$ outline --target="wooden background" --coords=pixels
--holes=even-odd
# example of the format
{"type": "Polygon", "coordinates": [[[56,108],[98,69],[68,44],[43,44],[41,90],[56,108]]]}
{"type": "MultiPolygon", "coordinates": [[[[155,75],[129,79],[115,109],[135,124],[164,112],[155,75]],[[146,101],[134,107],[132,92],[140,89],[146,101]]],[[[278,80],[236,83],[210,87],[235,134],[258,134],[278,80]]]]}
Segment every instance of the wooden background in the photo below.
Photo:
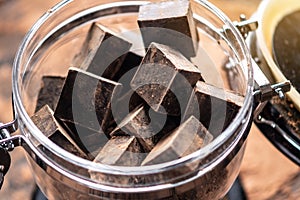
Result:
{"type": "MultiPolygon", "coordinates": [[[[242,165],[240,174],[248,199],[253,200],[268,199],[272,200],[277,199],[286,199],[293,200],[300,199],[300,169],[275,149],[264,137],[254,124],[248,138],[246,151],[242,165]]],[[[11,100],[11,68],[15,54],[20,43],[25,34],[40,15],[57,2],[59,0],[50,0],[46,1],[40,0],[0,0],[0,122],[6,122],[10,121],[12,117],[11,100]]],[[[24,152],[22,148],[17,148],[11,153],[12,161],[12,166],[9,172],[6,176],[6,180],[0,193],[0,199],[6,199],[19,200],[17,199],[30,200],[34,185],[34,181],[30,170],[24,157],[24,152]]],[[[237,20],[242,12],[249,18],[255,11],[261,0],[210,0],[228,15],[233,20],[237,20]]]]}

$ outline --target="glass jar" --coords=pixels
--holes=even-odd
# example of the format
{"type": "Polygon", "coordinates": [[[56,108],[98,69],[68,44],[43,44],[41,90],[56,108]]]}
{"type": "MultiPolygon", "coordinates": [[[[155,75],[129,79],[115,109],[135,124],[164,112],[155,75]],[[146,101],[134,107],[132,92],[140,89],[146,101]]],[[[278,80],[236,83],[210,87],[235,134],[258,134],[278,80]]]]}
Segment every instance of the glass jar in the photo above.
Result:
{"type": "MultiPolygon", "coordinates": [[[[257,59],[258,66],[263,72],[271,83],[286,82],[288,79],[281,70],[277,62],[275,62],[274,55],[274,36],[277,28],[281,20],[282,20],[288,15],[300,10],[300,3],[296,0],[289,0],[286,4],[282,4],[282,1],[276,0],[267,0],[261,2],[256,12],[252,18],[256,19],[259,24],[258,29],[254,32],[250,34],[246,41],[248,45],[252,57],[257,59]]],[[[275,147],[296,164],[300,166],[300,159],[299,155],[300,149],[300,144],[299,129],[295,128],[296,121],[298,120],[298,113],[300,109],[300,95],[292,83],[290,91],[286,93],[286,99],[278,101],[278,97],[271,99],[261,111],[258,118],[254,120],[257,126],[261,131],[270,141],[275,147]],[[285,108],[286,112],[282,110],[278,111],[279,108],[285,108]],[[289,113],[288,118],[285,112],[289,113]],[[281,118],[282,123],[277,119],[281,118]],[[278,107],[281,104],[285,106],[278,107]]],[[[296,68],[298,67],[294,66],[292,67],[296,68]]]]}
{"type": "Polygon", "coordinates": [[[208,74],[213,72],[213,77],[207,75],[207,82],[239,93],[244,96],[243,105],[230,125],[209,144],[203,148],[177,160],[154,165],[134,167],[110,166],[93,162],[76,156],[62,149],[50,140],[35,126],[30,117],[34,112],[35,104],[43,75],[54,75],[65,76],[75,55],[79,52],[91,24],[96,21],[122,32],[131,32],[125,37],[132,38],[137,38],[136,32],[137,26],[136,21],[139,7],[148,1],[108,1],[100,0],[78,1],[65,0],[49,10],[39,19],[26,36],[16,56],[13,72],[13,91],[14,107],[21,134],[22,146],[28,152],[27,156],[35,177],[36,182],[46,196],[50,199],[207,199],[220,199],[225,195],[238,175],[241,162],[244,153],[245,141],[251,125],[253,97],[253,82],[252,71],[249,53],[242,37],[230,20],[218,9],[207,1],[201,0],[191,1],[194,18],[200,38],[199,47],[200,57],[193,58],[195,63],[211,66],[208,74]],[[102,178],[98,180],[94,180],[90,177],[90,173],[98,173],[102,178]]]}

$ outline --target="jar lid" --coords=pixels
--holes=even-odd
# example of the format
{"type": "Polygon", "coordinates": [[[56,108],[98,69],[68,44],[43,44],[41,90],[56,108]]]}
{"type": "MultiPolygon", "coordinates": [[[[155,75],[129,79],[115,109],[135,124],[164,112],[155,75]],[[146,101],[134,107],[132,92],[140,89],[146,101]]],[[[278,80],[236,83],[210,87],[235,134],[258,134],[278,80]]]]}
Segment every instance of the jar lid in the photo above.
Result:
{"type": "Polygon", "coordinates": [[[300,49],[295,46],[296,47],[287,49],[288,42],[294,39],[290,37],[296,36],[297,34],[296,28],[300,18],[294,18],[293,22],[288,24],[287,21],[295,15],[300,12],[300,3],[296,0],[288,0],[288,2],[284,4],[278,0],[269,0],[261,2],[256,14],[253,17],[257,19],[259,24],[258,30],[249,37],[248,43],[252,56],[257,58],[259,66],[272,83],[291,80],[292,87],[290,92],[286,93],[287,98],[285,100],[281,100],[278,98],[274,98],[268,102],[260,114],[260,119],[255,119],[256,124],[267,138],[283,153],[293,161],[299,165],[300,165],[300,111],[300,99],[299,88],[297,89],[297,85],[299,85],[299,78],[292,77],[290,73],[286,73],[287,70],[283,70],[283,66],[287,68],[289,72],[295,72],[299,70],[295,64],[296,60],[290,60],[294,54],[300,53],[300,49]]]}

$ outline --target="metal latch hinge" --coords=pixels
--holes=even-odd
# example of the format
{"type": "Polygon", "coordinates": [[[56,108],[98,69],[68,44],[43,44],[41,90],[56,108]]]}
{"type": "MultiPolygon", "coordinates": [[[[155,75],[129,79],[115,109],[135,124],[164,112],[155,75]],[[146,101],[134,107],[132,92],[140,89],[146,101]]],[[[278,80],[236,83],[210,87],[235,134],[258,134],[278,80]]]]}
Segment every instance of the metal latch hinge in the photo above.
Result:
{"type": "MultiPolygon", "coordinates": [[[[286,96],[283,94],[291,89],[291,83],[288,81],[280,83],[272,84],[270,82],[260,68],[255,60],[251,57],[251,63],[253,71],[255,85],[253,94],[255,103],[258,105],[254,112],[255,120],[259,120],[259,115],[266,104],[273,97],[278,95],[282,99],[286,96]]],[[[239,31],[245,40],[251,31],[255,31],[258,27],[258,23],[255,19],[247,20],[244,14],[240,14],[240,22],[234,21],[233,23],[239,31]]],[[[225,25],[221,31],[226,38],[232,39],[233,35],[225,25]]]]}
{"type": "Polygon", "coordinates": [[[258,22],[254,19],[247,19],[245,15],[243,14],[241,14],[240,17],[240,21],[238,22],[239,21],[234,21],[233,23],[237,28],[240,32],[244,38],[245,39],[246,39],[249,33],[249,32],[254,31],[258,28],[258,22]]]}
{"type": "Polygon", "coordinates": [[[251,58],[255,84],[254,97],[255,102],[262,102],[266,101],[271,100],[272,97],[277,96],[282,99],[286,96],[283,94],[291,90],[291,85],[290,81],[280,82],[281,83],[270,84],[270,82],[260,68],[257,63],[253,58],[251,58]]]}
{"type": "MultiPolygon", "coordinates": [[[[254,98],[255,102],[259,103],[271,100],[271,98],[277,95],[282,99],[285,97],[284,93],[289,91],[291,88],[291,83],[288,81],[280,83],[277,83],[272,85],[265,75],[261,70],[256,61],[252,58],[251,59],[255,83],[254,98]]],[[[241,13],[240,17],[240,21],[239,22],[235,21],[233,23],[237,28],[245,39],[246,39],[249,33],[249,32],[254,31],[258,28],[258,22],[254,19],[247,20],[245,15],[241,13]]]]}
{"type": "Polygon", "coordinates": [[[11,151],[13,150],[15,146],[13,142],[9,140],[5,141],[4,140],[11,138],[11,133],[12,133],[16,132],[18,128],[18,124],[17,117],[15,111],[13,94],[12,97],[12,103],[13,115],[14,117],[12,121],[4,124],[0,122],[0,148],[1,148],[7,151],[11,151]]]}
{"type": "Polygon", "coordinates": [[[278,95],[280,99],[284,99],[285,95],[284,93],[288,92],[291,88],[291,84],[290,81],[285,81],[287,82],[282,82],[271,85],[264,85],[254,91],[254,98],[255,102],[262,102],[266,101],[271,100],[271,98],[278,95]]]}
{"type": "Polygon", "coordinates": [[[262,118],[261,120],[260,114],[268,101],[272,99],[272,97],[277,96],[279,96],[280,100],[285,98],[285,93],[291,90],[291,85],[290,81],[280,82],[281,83],[270,84],[269,80],[267,79],[265,75],[261,70],[254,59],[252,59],[252,65],[254,76],[255,85],[255,89],[253,93],[254,97],[254,101],[259,104],[258,105],[254,112],[254,120],[259,123],[261,123],[262,118]]]}
{"type": "MultiPolygon", "coordinates": [[[[17,126],[17,121],[15,118],[13,121],[5,124],[1,123],[0,124],[0,141],[11,137],[11,135],[10,134],[16,131],[18,127],[17,126]]],[[[10,141],[6,141],[8,142],[1,142],[0,144],[0,148],[4,149],[8,151],[12,151],[14,149],[15,145],[10,141]]]]}
{"type": "MultiPolygon", "coordinates": [[[[17,119],[14,119],[14,120],[8,123],[4,124],[0,122],[0,141],[6,139],[10,138],[12,136],[9,134],[16,132],[18,128],[18,124],[17,119]]],[[[12,151],[15,147],[15,146],[12,141],[8,141],[6,142],[0,142],[0,148],[4,149],[8,151],[12,151]]]]}

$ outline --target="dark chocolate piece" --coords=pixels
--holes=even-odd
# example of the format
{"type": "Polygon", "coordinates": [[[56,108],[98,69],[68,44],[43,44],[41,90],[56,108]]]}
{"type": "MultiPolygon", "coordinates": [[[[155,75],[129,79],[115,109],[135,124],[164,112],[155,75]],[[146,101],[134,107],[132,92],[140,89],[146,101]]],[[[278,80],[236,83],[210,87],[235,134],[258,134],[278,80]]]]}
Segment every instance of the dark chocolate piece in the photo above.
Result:
{"type": "MultiPolygon", "coordinates": [[[[39,129],[42,133],[56,144],[67,151],[76,155],[80,157],[88,159],[88,157],[72,138],[70,136],[62,127],[53,116],[53,110],[47,105],[45,105],[37,112],[30,118],[33,122],[39,129]]],[[[36,140],[36,145],[40,145],[36,140]]]]}
{"type": "Polygon", "coordinates": [[[169,135],[161,140],[153,149],[148,155],[142,163],[142,165],[149,165],[162,163],[174,160],[187,155],[196,151],[208,144],[213,138],[213,137],[202,124],[202,123],[198,121],[195,117],[192,116],[183,123],[169,135]]]}
{"type": "Polygon", "coordinates": [[[110,135],[112,136],[123,135],[130,135],[135,136],[140,143],[146,151],[151,151],[151,150],[155,145],[154,137],[156,133],[152,128],[153,127],[149,127],[150,121],[148,114],[147,116],[147,112],[142,105],[135,110],[127,116],[125,118],[112,132],[110,135]]]}
{"type": "MultiPolygon", "coordinates": [[[[127,73],[132,73],[129,71],[133,70],[131,71],[135,72],[136,70],[139,66],[143,58],[143,57],[140,56],[132,52],[128,52],[120,68],[116,73],[112,79],[112,80],[117,81],[121,80],[125,81],[129,84],[130,81],[128,81],[128,83],[126,78],[125,80],[121,78],[127,73]]],[[[122,83],[124,86],[123,82],[122,83]]],[[[134,72],[133,74],[134,76],[134,72]]]]}
{"type": "Polygon", "coordinates": [[[57,104],[63,87],[65,79],[64,77],[54,76],[44,76],[42,79],[42,85],[38,95],[37,104],[35,109],[35,113],[36,112],[41,109],[44,105],[48,105],[52,110],[55,110],[57,104]]]}
{"type": "Polygon", "coordinates": [[[109,135],[104,134],[102,130],[98,131],[91,129],[80,124],[68,121],[64,121],[58,120],[60,123],[64,128],[76,142],[81,149],[88,155],[90,159],[94,159],[95,157],[98,153],[100,151],[110,138],[109,135]]]}
{"type": "Polygon", "coordinates": [[[111,102],[112,102],[111,106],[114,120],[118,123],[119,123],[133,110],[139,105],[144,103],[144,100],[137,94],[132,89],[130,85],[130,83],[134,76],[141,62],[142,58],[142,57],[131,52],[129,52],[126,57],[120,69],[114,78],[114,80],[118,81],[118,83],[122,84],[122,88],[118,96],[113,96],[117,98],[113,98],[111,102]]]}
{"type": "Polygon", "coordinates": [[[138,94],[150,105],[153,110],[172,115],[177,116],[181,114],[184,111],[194,86],[198,80],[202,80],[200,71],[180,53],[162,44],[152,43],[147,52],[131,83],[131,87],[138,94]]]}
{"type": "Polygon", "coordinates": [[[114,31],[109,29],[98,23],[93,23],[90,29],[86,40],[83,45],[82,50],[74,59],[74,66],[95,74],[104,78],[113,79],[113,78],[119,70],[122,65],[125,58],[132,44],[122,38],[114,31]]]}
{"type": "Polygon", "coordinates": [[[111,121],[111,100],[113,96],[117,94],[121,84],[109,80],[95,75],[77,68],[70,67],[69,71],[54,115],[71,133],[72,138],[76,141],[82,141],[82,145],[90,152],[96,149],[90,147],[99,145],[99,147],[108,139],[103,134],[105,133],[109,138],[109,133],[106,131],[111,121]],[[93,144],[89,143],[85,144],[85,140],[94,142],[93,144]],[[88,139],[92,134],[94,139],[88,139]]]}
{"type": "Polygon", "coordinates": [[[195,57],[198,46],[198,42],[199,38],[198,36],[189,1],[187,0],[183,0],[179,1],[172,1],[158,2],[146,4],[141,6],[139,11],[138,22],[144,42],[144,46],[147,47],[149,46],[151,42],[155,42],[166,45],[181,52],[184,56],[189,57],[195,57]]]}
{"type": "Polygon", "coordinates": [[[159,113],[155,113],[152,109],[147,106],[139,106],[133,111],[124,118],[112,132],[110,135],[113,136],[122,135],[126,135],[135,136],[139,142],[142,146],[145,152],[150,152],[162,137],[166,136],[169,132],[173,130],[178,126],[180,119],[175,119],[169,116],[159,113]]]}
{"type": "Polygon", "coordinates": [[[244,98],[238,94],[221,88],[216,87],[201,81],[199,81],[196,85],[193,93],[190,100],[193,100],[193,104],[190,103],[187,109],[185,114],[184,119],[186,119],[192,115],[199,119],[204,126],[216,137],[224,130],[227,128],[234,118],[243,104],[244,98]],[[194,104],[194,98],[198,104],[194,104]]]}
{"type": "Polygon", "coordinates": [[[140,97],[137,93],[130,89],[130,90],[127,91],[127,93],[123,93],[123,90],[121,94],[115,97],[119,97],[117,98],[113,98],[112,102],[111,104],[113,117],[115,122],[119,123],[118,124],[131,112],[136,109],[139,105],[143,104],[146,105],[145,101],[140,97]]]}
{"type": "Polygon", "coordinates": [[[116,137],[112,137],[101,150],[94,160],[94,162],[104,164],[110,165],[129,166],[136,166],[140,165],[141,162],[144,157],[144,154],[140,145],[134,136],[118,136],[116,137]]]}

